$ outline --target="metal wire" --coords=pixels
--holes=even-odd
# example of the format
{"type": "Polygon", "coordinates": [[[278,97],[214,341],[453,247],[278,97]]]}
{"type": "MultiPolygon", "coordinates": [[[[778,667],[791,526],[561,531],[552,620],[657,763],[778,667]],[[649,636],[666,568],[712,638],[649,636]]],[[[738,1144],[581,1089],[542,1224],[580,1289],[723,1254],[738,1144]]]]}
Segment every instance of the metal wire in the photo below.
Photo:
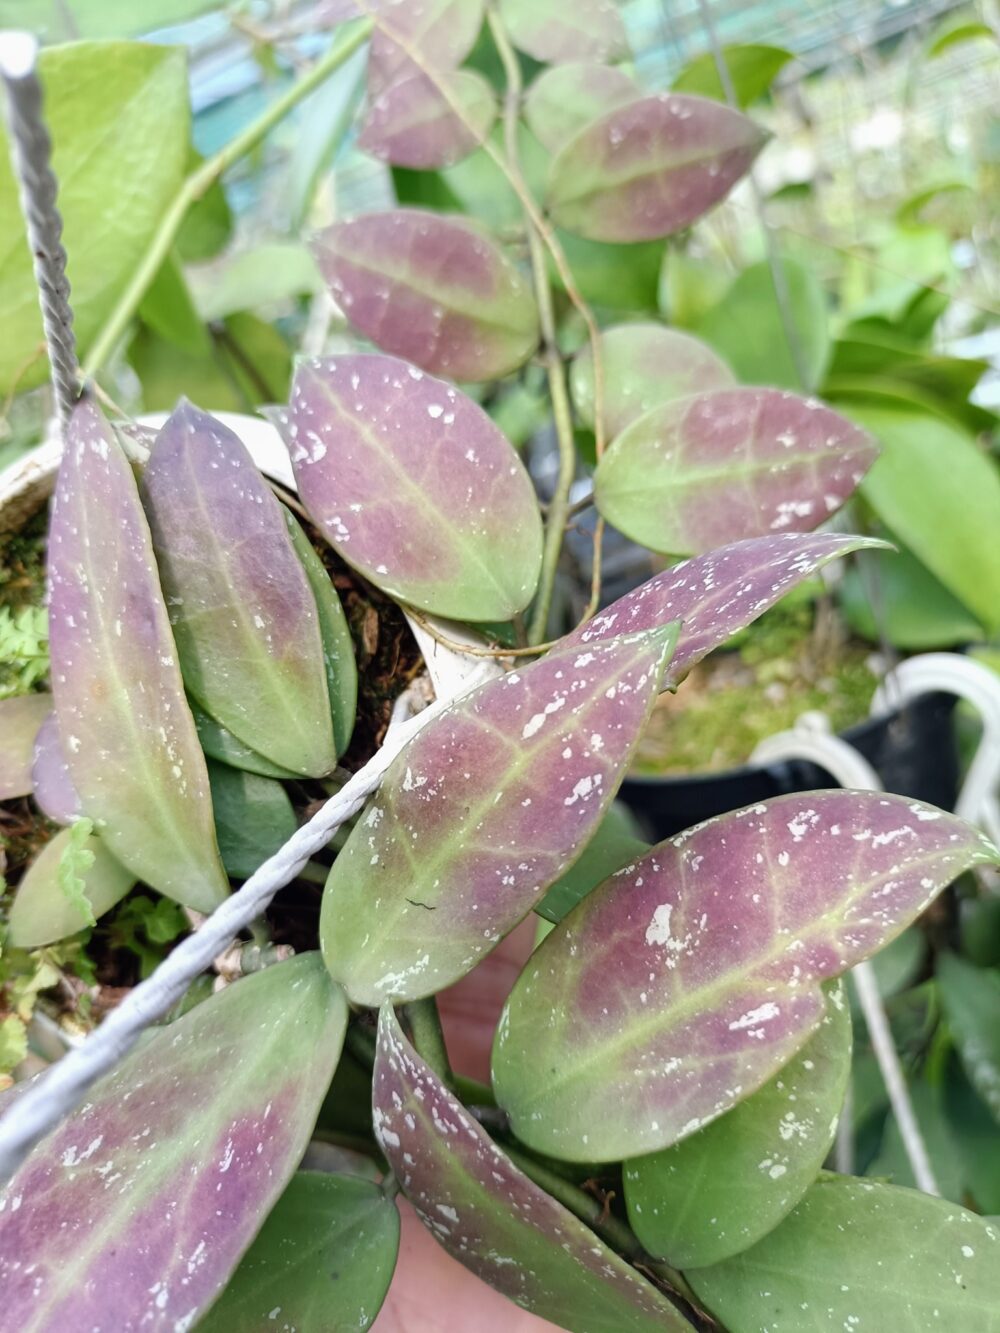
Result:
{"type": "Polygon", "coordinates": [[[0,77],[5,89],[12,164],[18,184],[40,302],[46,344],[60,423],[64,431],[80,392],[80,378],[74,333],[69,281],[66,275],[66,254],[61,241],[63,222],[57,207],[57,181],[50,164],[51,141],[43,119],[43,92],[37,69],[38,46],[33,36],[25,32],[0,32],[0,77]]]}

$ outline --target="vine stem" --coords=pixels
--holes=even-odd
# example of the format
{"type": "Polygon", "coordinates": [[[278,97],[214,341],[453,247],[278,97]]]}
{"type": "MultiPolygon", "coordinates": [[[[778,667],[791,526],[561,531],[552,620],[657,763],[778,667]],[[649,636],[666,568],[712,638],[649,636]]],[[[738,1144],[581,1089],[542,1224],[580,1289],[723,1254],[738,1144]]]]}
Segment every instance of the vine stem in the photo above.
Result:
{"type": "Polygon", "coordinates": [[[373,20],[366,18],[355,24],[299,79],[228,143],[188,175],[164,216],[142,260],[91,347],[83,367],[84,378],[90,379],[103,367],[124,333],[159,269],[170,253],[188,210],[237,162],[253,149],[296,106],[348,60],[368,38],[374,25],[373,20]]]}

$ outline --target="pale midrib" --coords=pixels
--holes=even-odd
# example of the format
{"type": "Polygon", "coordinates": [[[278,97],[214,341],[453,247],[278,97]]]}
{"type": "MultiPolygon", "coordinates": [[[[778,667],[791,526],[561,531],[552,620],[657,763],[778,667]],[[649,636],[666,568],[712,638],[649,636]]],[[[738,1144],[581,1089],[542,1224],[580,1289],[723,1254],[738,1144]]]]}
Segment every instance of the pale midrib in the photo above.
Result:
{"type": "MultiPolygon", "coordinates": [[[[781,461],[777,456],[757,461],[712,468],[685,468],[680,464],[675,464],[669,478],[662,484],[671,488],[682,488],[707,481],[722,480],[744,481],[760,474],[773,473],[774,464],[781,461]]],[[[838,462],[849,460],[861,451],[856,446],[846,446],[840,449],[826,448],[822,453],[791,458],[796,471],[815,471],[819,465],[831,459],[838,462]]],[[[655,482],[647,481],[645,485],[632,487],[614,486],[615,497],[640,496],[657,503],[655,482]]]]}
{"type": "MultiPolygon", "coordinates": [[[[622,187],[631,185],[638,181],[659,177],[667,173],[729,157],[735,154],[752,151],[756,145],[752,142],[730,144],[714,152],[706,153],[702,151],[671,158],[665,161],[658,157],[654,162],[640,165],[636,170],[613,175],[609,173],[604,180],[588,185],[578,193],[561,195],[559,203],[580,205],[589,200],[598,199],[622,187]]],[[[559,153],[550,170],[550,179],[555,179],[557,169],[561,167],[565,170],[564,158],[575,168],[572,151],[587,133],[585,129],[567,144],[559,153]]]]}

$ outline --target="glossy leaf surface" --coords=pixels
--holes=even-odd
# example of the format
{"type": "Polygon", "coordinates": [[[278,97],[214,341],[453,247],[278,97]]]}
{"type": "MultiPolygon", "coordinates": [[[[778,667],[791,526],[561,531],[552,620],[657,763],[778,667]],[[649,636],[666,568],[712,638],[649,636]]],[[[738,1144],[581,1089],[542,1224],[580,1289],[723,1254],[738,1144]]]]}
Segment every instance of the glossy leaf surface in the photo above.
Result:
{"type": "Polygon", "coordinates": [[[35,737],[31,772],[32,794],[36,803],[48,818],[59,824],[69,825],[82,814],[79,795],[72,783],[59,736],[57,719],[54,712],[49,712],[35,737]]]}
{"type": "Polygon", "coordinates": [[[977,830],[953,816],[903,797],[838,790],[789,795],[719,817],[665,842],[591,894],[547,938],[529,961],[507,1003],[494,1047],[493,1085],[518,1137],[535,1149],[574,1160],[607,1161],[656,1150],[688,1137],[760,1087],[803,1046],[825,1012],[820,982],[838,975],[892,940],[959,874],[973,865],[1000,862],[1000,854],[977,830]],[[539,1012],[554,1014],[544,1026],[536,1022],[539,1012]]]}
{"type": "Polygon", "coordinates": [[[700,1131],[658,1153],[625,1162],[624,1182],[631,1226],[648,1252],[684,1270],[716,1263],[749,1248],[787,1215],[814,1182],[832,1144],[847,1087],[851,1065],[851,1017],[844,987],[838,982],[829,993],[821,1025],[796,1056],[758,1090],[700,1131]]]}
{"type": "Polygon", "coordinates": [[[273,764],[240,741],[200,708],[196,701],[190,699],[189,704],[201,745],[205,755],[238,769],[274,778],[294,778],[298,776],[290,771],[273,764]]]}
{"type": "Polygon", "coordinates": [[[556,224],[593,240],[627,243],[660,238],[684,229],[720,202],[749,168],[767,140],[764,131],[740,113],[705,99],[671,94],[644,97],[613,110],[584,128],[555,156],[550,169],[547,205],[556,224]]]}
{"type": "Polygon", "coordinates": [[[328,965],[355,1003],[375,1006],[387,999],[408,1000],[431,994],[463,976],[519,922],[582,850],[610,805],[656,695],[676,629],[610,641],[591,649],[554,652],[467,695],[426,726],[391,765],[381,786],[335,861],[324,893],[320,939],[328,965]]]}
{"type": "Polygon", "coordinates": [[[423,170],[437,169],[455,164],[484,142],[496,118],[497,108],[496,99],[488,82],[476,72],[463,70],[427,75],[419,71],[390,84],[373,99],[358,143],[361,148],[376,158],[394,165],[423,170]]]}
{"type": "Polygon", "coordinates": [[[0,701],[0,799],[4,801],[31,794],[32,789],[32,770],[34,746],[37,735],[52,707],[51,695],[39,693],[18,696],[0,701]]]}
{"type": "Polygon", "coordinates": [[[199,1333],[273,1333],[276,1327],[306,1333],[346,1333],[370,1328],[381,1306],[393,1274],[399,1242],[399,1213],[374,1182],[352,1176],[299,1170],[292,1178],[216,1304],[198,1326],[199,1333]]]}
{"type": "Polygon", "coordinates": [[[320,234],[313,245],[317,260],[336,300],[352,325],[384,351],[404,358],[430,372],[461,381],[475,381],[501,377],[524,363],[536,348],[539,336],[537,310],[529,284],[505,251],[472,223],[415,209],[401,209],[340,222],[320,234]]]}
{"type": "Polygon", "coordinates": [[[562,643],[590,644],[615,635],[648,629],[676,620],[681,622],[679,638],[665,678],[665,686],[675,686],[699,660],[761,615],[789,591],[830,562],[855,550],[880,547],[884,544],[868,538],[829,533],[803,534],[783,533],[734,543],[682,562],[644,582],[572,632],[562,643]]]}
{"type": "Polygon", "coordinates": [[[5,1295],[4,1318],[23,1333],[55,1329],[78,1333],[95,1328],[171,1330],[190,1326],[223,1286],[300,1160],[340,1052],[347,1016],[346,1004],[315,954],[305,954],[238,981],[152,1036],[89,1094],[89,1100],[34,1150],[9,1184],[0,1207],[0,1263],[5,1295]]]}
{"type": "Polygon", "coordinates": [[[559,0],[499,0],[499,13],[511,39],[518,48],[540,62],[553,64],[571,61],[612,61],[628,56],[628,43],[617,5],[611,0],[579,0],[570,6],[559,0]]]}
{"type": "Polygon", "coordinates": [[[490,1138],[412,1049],[389,1005],[380,1014],[373,1092],[373,1116],[378,1142],[418,1215],[441,1245],[462,1264],[516,1304],[577,1333],[684,1333],[690,1326],[668,1301],[574,1216],[525,1176],[490,1138]]]}
{"type": "Polygon", "coordinates": [[[222,860],[228,874],[235,878],[246,879],[287,841],[296,830],[297,823],[290,799],[279,781],[210,761],[209,774],[217,836],[222,860]]]}
{"type": "Polygon", "coordinates": [[[551,152],[556,152],[589,123],[613,109],[639,97],[640,89],[631,77],[620,68],[593,62],[575,62],[554,66],[542,72],[529,88],[524,105],[524,115],[530,129],[542,145],[551,152]]]}
{"type": "Polygon", "coordinates": [[[281,506],[238,437],[220,422],[185,402],[173,414],[158,435],[143,474],[142,493],[187,688],[228,730],[278,765],[317,778],[337,765],[316,600],[289,538],[281,506]]]}
{"type": "Polygon", "coordinates": [[[830,517],[851,495],[878,454],[872,437],[820,403],[781,391],[757,388],[733,388],[712,391],[662,405],[633,423],[607,450],[595,473],[595,500],[602,514],[627,536],[658,551],[677,554],[705,552],[730,542],[771,533],[810,531],[830,517]]]}
{"type": "MultiPolygon", "coordinates": [[[[613,440],[630,424],[653,409],[678,398],[718,388],[726,388],[735,384],[733,373],[711,348],[691,335],[653,323],[633,323],[606,329],[600,339],[604,386],[604,416],[606,437],[613,440]]],[[[584,424],[594,426],[594,388],[593,355],[588,343],[577,356],[571,366],[571,385],[574,403],[584,424]]]]}
{"type": "MultiPolygon", "coordinates": [[[[9,942],[16,947],[34,949],[77,933],[90,923],[66,894],[59,880],[60,861],[70,845],[71,829],[62,829],[36,856],[19,883],[9,916],[9,942]]],[[[82,872],[83,892],[90,904],[94,919],[98,918],[118,903],[135,883],[135,875],[115,859],[98,835],[90,835],[83,844],[84,850],[93,856],[92,865],[82,872]]]]}
{"type": "Polygon", "coordinates": [[[418,67],[407,50],[415,51],[424,65],[437,71],[453,69],[462,63],[472,50],[484,19],[484,0],[364,0],[358,7],[362,13],[374,13],[375,27],[371,38],[368,68],[368,85],[371,92],[378,93],[391,84],[409,77],[418,67]]]}
{"type": "Polygon", "coordinates": [[[541,559],[541,522],[531,481],[515,451],[482,409],[453,387],[393,358],[377,355],[348,355],[299,363],[288,412],[278,423],[289,445],[300,495],[315,524],[341,556],[379,587],[400,600],[449,618],[504,621],[526,606],[535,590],[541,559]]]}
{"type": "Polygon", "coordinates": [[[958,955],[946,953],[938,957],[938,978],[942,1004],[969,1080],[1000,1123],[1000,972],[995,968],[978,968],[958,955]]]}
{"type": "Polygon", "coordinates": [[[747,1252],[715,1267],[691,1271],[690,1281],[696,1293],[731,1333],[826,1333],[834,1329],[890,1330],[894,1333],[922,1333],[937,1328],[976,1333],[995,1333],[1000,1326],[1000,1233],[994,1225],[955,1205],[915,1191],[830,1175],[811,1187],[798,1208],[773,1232],[747,1252]]]}
{"type": "Polygon", "coordinates": [[[142,880],[184,905],[209,913],[230,891],[216,847],[206,766],[185,698],[177,654],[158,578],[151,538],[129,463],[96,407],[86,402],[76,409],[59,473],[52,513],[48,551],[50,644],[54,704],[66,761],[85,814],[93,820],[112,853],[142,880]]]}

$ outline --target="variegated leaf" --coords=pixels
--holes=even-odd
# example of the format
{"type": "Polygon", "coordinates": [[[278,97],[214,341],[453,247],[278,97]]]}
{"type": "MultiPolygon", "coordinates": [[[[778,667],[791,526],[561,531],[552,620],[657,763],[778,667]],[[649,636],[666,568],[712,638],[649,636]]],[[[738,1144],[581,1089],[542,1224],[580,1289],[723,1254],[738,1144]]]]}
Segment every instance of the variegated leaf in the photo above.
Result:
{"type": "MultiPolygon", "coordinates": [[[[60,863],[71,844],[71,829],[62,829],[41,851],[28,868],[17,887],[9,918],[9,943],[19,948],[36,949],[75,934],[91,924],[63,889],[59,874],[60,863]]],[[[135,875],[114,858],[98,835],[93,834],[84,841],[83,850],[93,856],[92,864],[81,875],[83,890],[96,920],[117,904],[135,884],[135,875]]]]}
{"type": "Polygon", "coordinates": [[[57,718],[54,712],[49,712],[38,731],[34,746],[31,772],[32,794],[37,805],[48,818],[59,824],[69,825],[82,814],[80,799],[71,779],[59,735],[57,718]]]}
{"type": "Polygon", "coordinates": [[[690,1325],[669,1301],[565,1208],[531,1181],[487,1135],[413,1050],[388,1004],[380,1014],[373,1092],[373,1117],[380,1145],[416,1212],[438,1242],[460,1263],[518,1305],[577,1333],[690,1333],[690,1325]]]}
{"type": "Polygon", "coordinates": [[[776,532],[807,532],[826,520],[849,498],[878,454],[872,437],[823,404],[778,389],[734,388],[709,391],[662,405],[634,422],[616,439],[600,461],[595,476],[595,499],[601,514],[633,540],[663,553],[684,554],[710,551],[726,543],[776,532]]]}
{"type": "Polygon", "coordinates": [[[610,111],[578,133],[554,158],[550,168],[547,203],[555,223],[592,240],[624,243],[662,238],[686,228],[720,202],[750,167],[767,140],[767,134],[747,117],[718,103],[701,98],[667,93],[644,97],[610,111]]]}
{"type": "Polygon", "coordinates": [[[318,264],[350,323],[385,351],[404,358],[428,371],[461,381],[477,381],[502,377],[523,364],[536,349],[539,337],[537,309],[529,284],[508,255],[482,230],[472,222],[415,209],[400,209],[341,221],[320,234],[313,245],[318,264]]]}
{"type": "Polygon", "coordinates": [[[800,534],[782,533],[738,542],[682,562],[643,583],[572,632],[561,644],[589,644],[623,633],[652,628],[675,620],[681,622],[679,638],[665,678],[665,687],[675,687],[697,662],[764,613],[789,591],[830,562],[858,549],[885,548],[886,544],[874,539],[828,533],[800,534]]]}
{"type": "Polygon", "coordinates": [[[540,62],[553,64],[569,61],[613,61],[627,57],[629,50],[625,30],[616,4],[611,0],[576,0],[570,5],[561,0],[499,0],[500,17],[516,47],[540,62]]]}
{"type": "Polygon", "coordinates": [[[529,88],[524,105],[524,116],[533,134],[549,152],[556,152],[589,123],[617,107],[636,99],[641,95],[639,87],[625,71],[619,68],[594,62],[576,62],[554,66],[542,72],[529,88]]]}
{"type": "Polygon", "coordinates": [[[464,975],[532,909],[546,890],[583,850],[612,800],[652,706],[676,631],[670,629],[611,641],[583,651],[554,652],[463,697],[425,727],[391,765],[381,786],[335,861],[325,891],[320,926],[323,951],[330,970],[356,1004],[377,1005],[386,999],[410,1000],[433,993],[464,975]]]}
{"type": "Polygon", "coordinates": [[[843,982],[836,982],[829,990],[822,1024],[794,1058],[757,1091],[700,1131],[660,1152],[625,1162],[623,1178],[631,1225],[647,1251],[682,1270],[714,1264],[749,1248],[787,1215],[814,1182],[833,1142],[850,1075],[852,1036],[850,1013],[843,982]]]}
{"type": "Polygon", "coordinates": [[[821,981],[840,974],[893,939],[958,875],[973,865],[1000,862],[1000,852],[965,821],[907,798],[878,793],[835,790],[789,795],[709,821],[661,845],[594,891],[545,940],[519,977],[500,1022],[493,1060],[494,1087],[518,1137],[537,1150],[574,1160],[605,1161],[655,1151],[689,1136],[757,1089],[796,1053],[823,1017],[821,981]]]}
{"type": "Polygon", "coordinates": [[[4,1290],[3,1324],[19,1333],[90,1333],[94,1329],[173,1331],[190,1328],[221,1290],[299,1162],[339,1056],[348,1014],[342,993],[331,983],[317,954],[306,954],[241,980],[155,1033],[89,1094],[89,1099],[34,1150],[0,1197],[0,1273],[4,1290]]]}
{"type": "Polygon", "coordinates": [[[112,853],[138,877],[173,899],[202,912],[212,911],[230,891],[216,846],[206,766],[186,699],[155,563],[151,539],[129,463],[96,406],[84,401],[74,413],[56,487],[48,549],[51,673],[55,710],[67,765],[85,814],[93,820],[112,853]]]}
{"type": "Polygon", "coordinates": [[[142,493],[187,688],[208,712],[237,737],[276,764],[298,774],[319,777],[337,765],[316,601],[290,540],[281,506],[238,437],[220,422],[184,402],[159,432],[143,475],[142,493]]]}
{"type": "Polygon", "coordinates": [[[303,361],[296,371],[289,409],[278,423],[288,443],[302,501],[326,539],[346,561],[393,597],[450,619],[504,621],[526,606],[535,590],[541,561],[541,521],[530,478],[511,445],[479,406],[456,389],[397,359],[379,355],[346,355],[335,359],[303,361]]]}
{"type": "MultiPolygon", "coordinates": [[[[733,373],[708,345],[688,334],[653,323],[622,324],[605,330],[599,339],[604,386],[604,421],[606,437],[613,440],[633,422],[655,408],[682,397],[735,384],[733,373]]],[[[574,404],[585,425],[594,426],[594,374],[592,349],[588,343],[575,358],[570,371],[574,404]]]]}
{"type": "Polygon", "coordinates": [[[0,800],[8,800],[28,795],[32,792],[32,773],[33,753],[36,737],[52,707],[51,695],[38,693],[0,700],[0,800]]]}
{"type": "Polygon", "coordinates": [[[433,170],[453,165],[467,156],[485,141],[496,118],[497,104],[492,88],[482,76],[472,70],[450,71],[428,75],[418,70],[390,84],[373,98],[358,144],[367,153],[390,164],[421,170],[433,170]]]}
{"type": "Polygon", "coordinates": [[[423,66],[439,71],[454,69],[464,61],[472,49],[483,23],[485,0],[359,0],[359,12],[373,15],[375,23],[370,45],[368,72],[368,89],[376,95],[391,84],[408,77],[418,69],[410,52],[416,52],[423,66]]]}

